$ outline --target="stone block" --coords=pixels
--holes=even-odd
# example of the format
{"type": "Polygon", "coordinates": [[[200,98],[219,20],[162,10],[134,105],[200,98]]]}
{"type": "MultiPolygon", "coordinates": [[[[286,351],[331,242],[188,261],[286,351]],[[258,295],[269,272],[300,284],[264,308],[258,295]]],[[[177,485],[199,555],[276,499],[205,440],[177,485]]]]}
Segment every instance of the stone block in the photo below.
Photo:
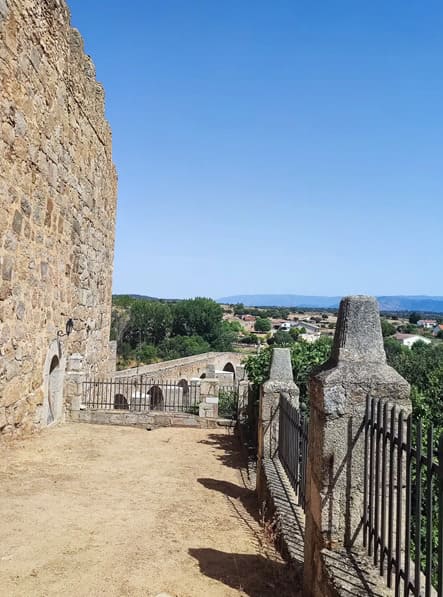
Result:
{"type": "Polygon", "coordinates": [[[172,420],[172,426],[189,427],[199,427],[199,421],[194,417],[173,417],[172,420]]]}
{"type": "Polygon", "coordinates": [[[205,402],[201,402],[199,405],[199,417],[204,418],[216,418],[218,414],[218,403],[213,403],[213,404],[205,402]]]}

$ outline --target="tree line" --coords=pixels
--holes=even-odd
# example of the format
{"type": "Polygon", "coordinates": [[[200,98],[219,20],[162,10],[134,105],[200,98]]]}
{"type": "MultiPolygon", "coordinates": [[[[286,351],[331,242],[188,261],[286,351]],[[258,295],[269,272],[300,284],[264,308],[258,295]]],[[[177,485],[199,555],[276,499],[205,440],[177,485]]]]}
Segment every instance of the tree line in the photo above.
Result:
{"type": "Polygon", "coordinates": [[[117,351],[120,366],[127,366],[131,361],[142,362],[147,364],[161,360],[168,360],[198,354],[212,350],[223,351],[232,350],[232,345],[238,335],[237,326],[223,320],[223,311],[220,305],[211,299],[199,297],[174,303],[140,299],[126,296],[113,299],[111,330],[111,339],[117,340],[117,351]]]}
{"type": "MultiPolygon", "coordinates": [[[[443,343],[437,342],[429,345],[419,341],[410,348],[403,346],[395,338],[385,337],[385,349],[388,363],[411,384],[411,398],[414,416],[422,419],[425,426],[433,425],[437,437],[443,432],[443,410],[441,406],[443,402],[443,343]]],[[[332,345],[332,338],[322,337],[316,342],[308,343],[286,332],[278,332],[273,337],[273,346],[286,347],[290,348],[295,383],[299,386],[302,409],[309,410],[308,381],[310,376],[316,367],[324,363],[329,359],[332,345]]],[[[259,385],[268,379],[272,352],[272,347],[262,349],[261,354],[249,356],[246,360],[246,368],[248,376],[252,383],[259,385]]]]}

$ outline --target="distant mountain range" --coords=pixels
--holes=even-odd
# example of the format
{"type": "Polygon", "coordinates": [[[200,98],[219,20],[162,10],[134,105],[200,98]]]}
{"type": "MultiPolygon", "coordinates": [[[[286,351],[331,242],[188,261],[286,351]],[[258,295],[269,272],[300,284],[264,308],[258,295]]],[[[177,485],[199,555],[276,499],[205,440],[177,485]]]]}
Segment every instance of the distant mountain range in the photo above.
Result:
{"type": "MultiPolygon", "coordinates": [[[[311,308],[321,308],[325,309],[338,307],[341,297],[312,296],[302,295],[268,295],[237,295],[220,298],[216,301],[223,304],[234,304],[241,303],[246,306],[265,307],[288,307],[311,308]]],[[[407,311],[413,311],[429,313],[443,313],[443,297],[425,296],[377,296],[381,311],[394,311],[398,312],[407,311]]]]}

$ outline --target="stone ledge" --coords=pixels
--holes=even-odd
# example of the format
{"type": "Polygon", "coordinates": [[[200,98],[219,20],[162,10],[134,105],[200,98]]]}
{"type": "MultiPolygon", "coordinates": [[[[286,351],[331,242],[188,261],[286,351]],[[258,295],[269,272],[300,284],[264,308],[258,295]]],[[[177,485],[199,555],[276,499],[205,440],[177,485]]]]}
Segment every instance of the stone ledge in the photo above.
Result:
{"type": "Polygon", "coordinates": [[[74,422],[96,424],[127,426],[149,428],[167,427],[171,426],[176,427],[215,429],[218,424],[217,419],[200,418],[200,417],[186,413],[166,413],[162,412],[156,413],[149,412],[141,413],[134,413],[123,410],[119,411],[113,410],[92,410],[71,411],[70,420],[74,422]]]}
{"type": "Polygon", "coordinates": [[[363,553],[357,552],[349,552],[343,548],[332,550],[325,549],[321,551],[322,568],[325,576],[324,581],[326,585],[324,594],[333,597],[390,597],[394,595],[394,591],[386,586],[383,578],[379,576],[370,558],[363,553]]]}
{"type": "Polygon", "coordinates": [[[278,539],[283,555],[301,570],[304,559],[304,546],[305,518],[303,510],[298,504],[298,499],[289,481],[279,458],[265,458],[262,465],[267,489],[266,503],[272,514],[276,517],[277,525],[278,539]]]}

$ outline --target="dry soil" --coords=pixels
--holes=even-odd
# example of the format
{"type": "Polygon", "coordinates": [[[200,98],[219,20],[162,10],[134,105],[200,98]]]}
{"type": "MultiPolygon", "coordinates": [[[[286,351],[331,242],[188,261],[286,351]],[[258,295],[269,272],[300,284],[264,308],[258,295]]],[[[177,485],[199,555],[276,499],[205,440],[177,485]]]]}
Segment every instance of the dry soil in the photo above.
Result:
{"type": "Polygon", "coordinates": [[[257,519],[256,498],[245,482],[237,439],[228,431],[166,428],[150,431],[140,429],[72,424],[47,430],[39,435],[0,448],[0,592],[2,596],[154,596],[163,592],[175,597],[288,596],[297,594],[285,564],[266,539],[257,519]]]}

